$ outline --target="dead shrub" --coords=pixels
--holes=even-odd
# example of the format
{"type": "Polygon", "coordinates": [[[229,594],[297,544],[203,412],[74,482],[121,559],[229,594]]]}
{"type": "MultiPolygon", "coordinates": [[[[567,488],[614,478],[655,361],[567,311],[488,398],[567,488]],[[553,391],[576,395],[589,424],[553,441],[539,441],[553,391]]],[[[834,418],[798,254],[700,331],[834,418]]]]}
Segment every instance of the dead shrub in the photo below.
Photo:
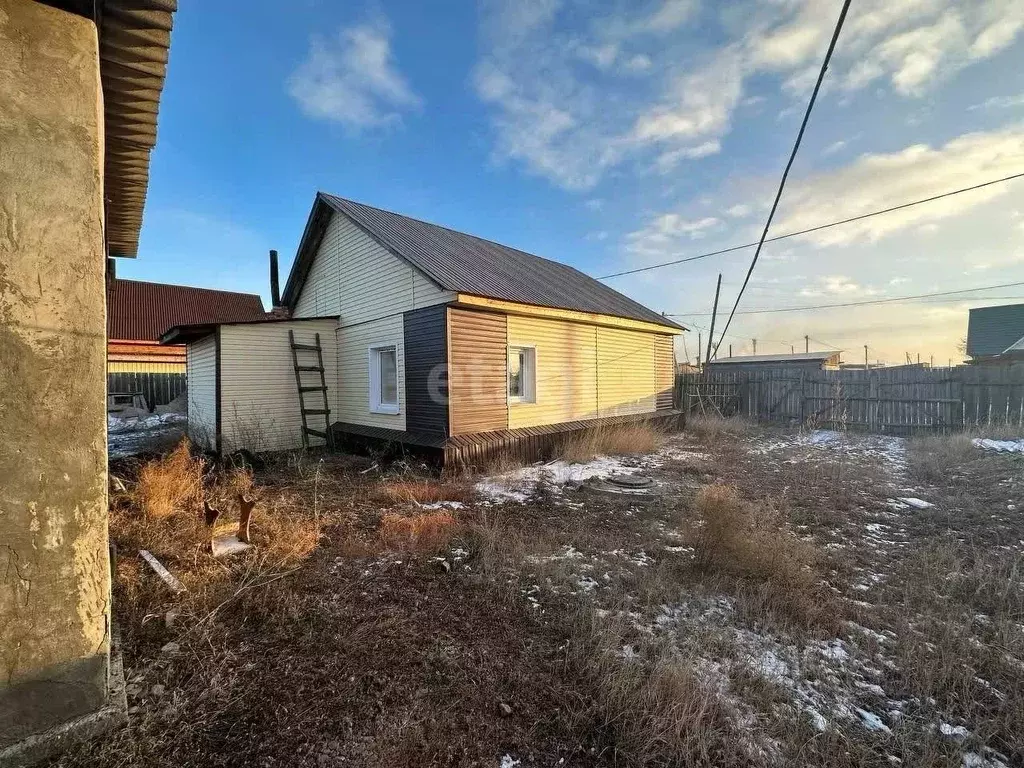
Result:
{"type": "Polygon", "coordinates": [[[375,494],[378,501],[385,503],[406,503],[429,504],[447,501],[455,501],[464,502],[468,501],[471,495],[471,490],[467,485],[455,483],[444,483],[433,480],[401,480],[383,481],[375,494]]]}
{"type": "Polygon", "coordinates": [[[980,451],[973,445],[971,436],[962,433],[917,437],[910,440],[908,455],[911,472],[917,479],[931,483],[941,483],[947,479],[965,464],[979,457],[980,451]]]}
{"type": "Polygon", "coordinates": [[[635,423],[612,426],[598,426],[569,437],[560,447],[559,457],[570,464],[588,461],[599,455],[635,455],[652,453],[662,446],[666,435],[651,424],[635,423]]]}
{"type": "Polygon", "coordinates": [[[385,514],[381,517],[380,537],[386,546],[395,550],[414,552],[437,552],[448,548],[457,531],[457,522],[453,515],[445,510],[409,516],[392,513],[385,514]]]}
{"type": "Polygon", "coordinates": [[[153,520],[162,520],[185,510],[202,500],[204,459],[191,456],[189,440],[184,437],[174,450],[164,457],[148,462],[142,466],[133,493],[134,501],[146,517],[153,520]]]}
{"type": "Polygon", "coordinates": [[[717,415],[700,415],[689,418],[686,424],[686,430],[703,443],[710,444],[720,442],[727,439],[733,439],[747,437],[753,434],[757,428],[756,424],[742,416],[731,416],[725,417],[717,415]]]}
{"type": "Polygon", "coordinates": [[[806,625],[835,620],[831,600],[822,586],[816,568],[818,556],[811,544],[798,538],[789,528],[788,522],[779,506],[768,502],[754,504],[743,501],[734,487],[718,484],[703,487],[697,494],[693,506],[698,520],[685,535],[695,552],[695,564],[700,570],[740,580],[742,588],[739,601],[756,614],[777,612],[806,625]]]}

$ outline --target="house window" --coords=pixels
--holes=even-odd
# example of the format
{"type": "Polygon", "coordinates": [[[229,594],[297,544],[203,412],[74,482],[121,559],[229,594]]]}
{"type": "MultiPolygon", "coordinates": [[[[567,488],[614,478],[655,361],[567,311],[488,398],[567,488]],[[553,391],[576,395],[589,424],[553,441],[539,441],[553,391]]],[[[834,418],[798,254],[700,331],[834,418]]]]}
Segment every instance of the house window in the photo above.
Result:
{"type": "Polygon", "coordinates": [[[399,409],[397,364],[397,345],[393,344],[372,345],[369,350],[370,408],[371,412],[387,414],[399,414],[399,409]]]}
{"type": "Polygon", "coordinates": [[[535,349],[531,347],[509,347],[508,358],[508,400],[515,403],[534,402],[535,398],[535,349]]]}

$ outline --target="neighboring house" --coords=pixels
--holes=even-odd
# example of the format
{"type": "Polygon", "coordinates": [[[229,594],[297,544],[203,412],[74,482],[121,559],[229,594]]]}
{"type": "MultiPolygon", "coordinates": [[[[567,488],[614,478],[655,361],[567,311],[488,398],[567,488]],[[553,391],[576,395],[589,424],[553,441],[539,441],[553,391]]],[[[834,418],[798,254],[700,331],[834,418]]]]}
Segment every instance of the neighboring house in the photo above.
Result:
{"type": "Polygon", "coordinates": [[[712,371],[746,371],[784,368],[796,371],[803,370],[814,370],[837,369],[840,364],[841,351],[823,351],[803,353],[757,355],[728,357],[713,359],[706,367],[712,371]]]}
{"type": "Polygon", "coordinates": [[[136,256],[175,1],[70,0],[48,3],[31,0],[4,0],[0,5],[0,350],[0,402],[4,439],[0,451],[0,645],[4,658],[0,684],[0,766],[23,765],[125,721],[127,713],[111,606],[106,395],[106,279],[108,258],[136,256]]]}
{"type": "Polygon", "coordinates": [[[172,326],[186,324],[260,320],[266,316],[260,295],[130,280],[113,279],[108,282],[107,349],[108,393],[142,393],[150,408],[168,402],[183,390],[185,385],[186,354],[184,345],[161,345],[160,338],[163,331],[172,326]]]}
{"type": "Polygon", "coordinates": [[[194,422],[199,433],[214,423],[223,451],[242,446],[229,420],[262,417],[261,434],[274,434],[273,447],[298,447],[300,438],[298,393],[289,357],[288,330],[305,346],[318,331],[325,353],[330,422],[336,435],[398,442],[442,451],[446,461],[481,461],[499,448],[529,454],[548,449],[556,436],[602,422],[678,416],[671,406],[674,370],[673,337],[685,328],[571,267],[473,236],[319,192],[315,200],[282,299],[292,319],[251,325],[231,324],[170,329],[163,341],[189,343],[189,391],[220,391],[220,397],[207,403],[206,423],[194,422]],[[283,371],[259,392],[236,383],[252,375],[239,366],[261,356],[283,371]],[[205,368],[202,383],[192,357],[218,358],[222,363],[205,368]]]}
{"type": "Polygon", "coordinates": [[[1024,360],[1024,304],[1015,304],[975,308],[969,311],[969,318],[966,351],[970,364],[1004,364],[1024,360]]]}

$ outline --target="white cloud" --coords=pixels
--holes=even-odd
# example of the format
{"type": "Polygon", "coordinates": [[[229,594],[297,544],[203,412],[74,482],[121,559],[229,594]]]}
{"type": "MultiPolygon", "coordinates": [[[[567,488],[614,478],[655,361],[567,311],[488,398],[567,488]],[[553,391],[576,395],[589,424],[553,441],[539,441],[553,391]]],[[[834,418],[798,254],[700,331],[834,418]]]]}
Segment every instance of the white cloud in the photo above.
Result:
{"type": "MultiPolygon", "coordinates": [[[[865,154],[849,165],[836,170],[816,174],[788,186],[783,200],[782,213],[773,229],[778,232],[795,231],[927,197],[1024,170],[1024,126],[1007,130],[963,135],[940,147],[916,145],[889,154],[865,154]]],[[[802,236],[806,240],[821,246],[844,245],[859,241],[874,241],[898,231],[963,214],[1010,191],[1010,184],[998,184],[975,191],[802,236]]]]}
{"type": "Polygon", "coordinates": [[[828,146],[822,151],[822,155],[827,156],[837,153],[847,146],[847,142],[844,140],[839,140],[834,142],[828,146]]]}
{"type": "Polygon", "coordinates": [[[626,234],[626,251],[639,255],[662,255],[683,240],[695,240],[704,237],[707,231],[720,225],[721,221],[714,217],[704,217],[697,219],[687,219],[677,213],[664,213],[655,217],[642,229],[626,234]]]}
{"type": "Polygon", "coordinates": [[[304,113],[311,117],[339,122],[355,130],[392,123],[400,119],[401,111],[420,107],[423,102],[395,67],[390,44],[391,29],[385,20],[342,28],[333,40],[314,36],[306,59],[289,78],[288,89],[304,113]]]}
{"type": "Polygon", "coordinates": [[[683,147],[665,152],[657,157],[655,165],[657,170],[662,173],[666,173],[672,170],[684,159],[697,159],[717,154],[721,149],[720,143],[716,140],[709,140],[693,146],[683,147]]]}
{"type": "Polygon", "coordinates": [[[991,97],[983,102],[969,106],[968,109],[974,111],[981,109],[987,110],[1008,109],[1024,106],[1024,93],[1013,96],[991,97]]]}
{"type": "Polygon", "coordinates": [[[736,218],[741,218],[750,214],[752,210],[751,206],[743,204],[736,204],[726,209],[726,213],[730,216],[736,218]]]}
{"type": "Polygon", "coordinates": [[[651,69],[653,63],[650,57],[644,54],[636,54],[623,63],[623,67],[627,72],[640,73],[651,69]]]}

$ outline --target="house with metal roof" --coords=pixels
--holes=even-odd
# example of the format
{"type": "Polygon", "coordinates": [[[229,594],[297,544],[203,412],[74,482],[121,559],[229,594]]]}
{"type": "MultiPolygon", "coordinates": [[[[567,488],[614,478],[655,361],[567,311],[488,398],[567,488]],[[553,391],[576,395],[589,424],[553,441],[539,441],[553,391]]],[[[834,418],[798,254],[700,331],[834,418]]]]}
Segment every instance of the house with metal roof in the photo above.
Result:
{"type": "Polygon", "coordinates": [[[170,327],[185,324],[259,320],[266,316],[260,295],[114,278],[107,283],[107,354],[108,398],[112,401],[137,393],[142,395],[150,408],[168,403],[185,389],[186,354],[185,345],[161,345],[161,334],[170,327]]]}
{"type": "Polygon", "coordinates": [[[1024,361],[1024,304],[1011,304],[970,309],[966,345],[966,351],[970,364],[1003,364],[1024,361]]]}
{"type": "Polygon", "coordinates": [[[722,357],[711,360],[708,364],[709,370],[728,370],[732,371],[749,370],[759,370],[767,368],[784,368],[792,370],[813,370],[836,369],[840,366],[841,351],[832,350],[801,353],[750,355],[722,357]]]}
{"type": "Polygon", "coordinates": [[[571,267],[502,244],[328,194],[317,194],[280,302],[291,319],[252,327],[227,324],[177,327],[164,335],[164,343],[188,343],[190,411],[194,392],[219,392],[203,404],[208,417],[195,425],[197,434],[212,432],[220,450],[281,448],[344,439],[396,442],[441,453],[446,462],[480,463],[499,450],[537,456],[569,433],[603,423],[678,417],[672,406],[674,368],[673,339],[684,327],[571,267]],[[261,356],[284,363],[285,373],[273,392],[243,368],[261,356]],[[259,445],[241,445],[240,437],[255,433],[274,436],[259,445]],[[253,342],[244,354],[234,350],[242,333],[253,342]],[[192,366],[201,356],[220,363],[192,366]],[[266,423],[253,430],[257,417],[266,423]],[[233,420],[249,425],[239,430],[233,420]]]}

